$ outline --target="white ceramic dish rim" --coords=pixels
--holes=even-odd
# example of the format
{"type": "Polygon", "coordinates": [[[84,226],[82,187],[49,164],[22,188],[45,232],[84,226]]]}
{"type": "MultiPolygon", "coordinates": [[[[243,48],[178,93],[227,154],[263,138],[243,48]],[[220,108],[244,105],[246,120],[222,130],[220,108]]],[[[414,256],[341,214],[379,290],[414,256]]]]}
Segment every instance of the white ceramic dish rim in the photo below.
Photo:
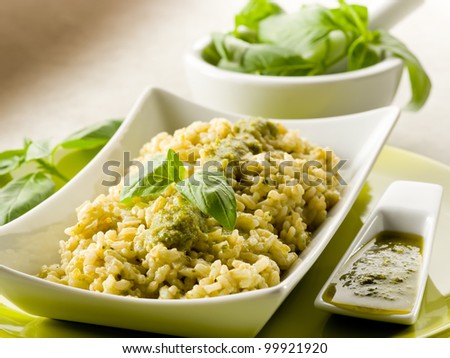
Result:
{"type": "MultiPolygon", "coordinates": [[[[187,306],[208,305],[220,302],[234,301],[243,298],[271,295],[276,295],[281,292],[285,292],[283,297],[293,289],[304,274],[298,277],[300,272],[304,270],[308,271],[331,239],[334,233],[346,216],[341,214],[337,219],[333,232],[327,236],[327,240],[322,240],[318,248],[310,255],[310,246],[302,254],[308,256],[304,259],[300,258],[305,264],[297,266],[284,277],[278,285],[271,287],[232,295],[184,300],[167,300],[145,299],[127,296],[119,296],[89,291],[48,281],[16,270],[0,264],[0,268],[10,274],[19,276],[27,280],[32,280],[40,286],[47,286],[57,290],[63,290],[78,295],[89,297],[99,296],[105,299],[121,302],[133,301],[140,304],[164,305],[180,305],[187,306]]],[[[335,208],[347,213],[365,181],[358,179],[367,175],[382,148],[381,144],[371,161],[364,162],[357,173],[353,176],[352,181],[360,182],[358,186],[353,185],[347,188],[346,195],[347,200],[341,200],[335,208]]],[[[161,92],[176,97],[180,100],[185,100],[163,89],[155,87],[148,89],[142,94],[121,126],[116,133],[95,157],[101,157],[102,153],[108,151],[114,144],[116,138],[120,137],[137,114],[148,96],[153,92],[161,92]]],[[[95,158],[87,165],[64,187],[48,199],[17,219],[5,225],[0,228],[0,235],[12,225],[20,225],[27,220],[29,216],[34,215],[40,209],[44,209],[46,205],[51,205],[51,201],[63,196],[70,185],[76,182],[77,178],[81,176],[92,167],[98,164],[95,158]]],[[[362,113],[384,110],[390,110],[392,116],[396,118],[383,138],[379,138],[383,143],[395,124],[400,111],[397,106],[389,106],[362,113]]],[[[348,115],[318,119],[311,119],[312,122],[320,121],[335,120],[340,117],[354,117],[362,114],[357,113],[348,115]]],[[[217,114],[226,116],[227,113],[235,118],[237,114],[214,110],[217,114]]],[[[207,108],[191,101],[187,101],[202,108],[207,108]]],[[[281,123],[288,123],[294,120],[280,120],[281,123]]],[[[302,118],[301,122],[309,120],[302,118]]],[[[241,117],[249,117],[245,115],[241,117]]]]}
{"type": "MultiPolygon", "coordinates": [[[[442,199],[443,189],[441,185],[414,181],[397,180],[391,184],[376,204],[358,233],[340,260],[316,297],[313,305],[317,308],[322,309],[330,312],[359,318],[403,324],[414,324],[418,317],[421,303],[423,298],[431,260],[431,256],[442,199]],[[422,251],[422,263],[419,275],[416,295],[413,306],[410,312],[402,314],[376,314],[356,311],[337,306],[324,300],[323,295],[345,263],[362,247],[380,230],[387,230],[383,224],[388,218],[392,220],[395,227],[398,220],[405,220],[405,216],[398,218],[399,211],[409,215],[419,215],[422,219],[420,229],[410,230],[409,233],[422,235],[424,239],[422,251]],[[408,200],[413,197],[413,204],[408,200]],[[392,217],[395,211],[396,217],[392,217]],[[382,224],[377,225],[381,220],[382,224]]],[[[416,219],[414,224],[418,224],[416,219]]]]}
{"type": "Polygon", "coordinates": [[[352,80],[360,78],[376,76],[382,73],[398,66],[403,66],[402,60],[394,57],[388,57],[382,61],[374,65],[358,70],[347,72],[314,76],[261,76],[250,74],[230,71],[219,68],[205,61],[201,56],[201,52],[206,45],[210,42],[211,36],[204,36],[196,41],[191,49],[185,56],[185,61],[190,65],[194,66],[207,75],[221,80],[273,85],[292,85],[322,84],[352,80]]]}

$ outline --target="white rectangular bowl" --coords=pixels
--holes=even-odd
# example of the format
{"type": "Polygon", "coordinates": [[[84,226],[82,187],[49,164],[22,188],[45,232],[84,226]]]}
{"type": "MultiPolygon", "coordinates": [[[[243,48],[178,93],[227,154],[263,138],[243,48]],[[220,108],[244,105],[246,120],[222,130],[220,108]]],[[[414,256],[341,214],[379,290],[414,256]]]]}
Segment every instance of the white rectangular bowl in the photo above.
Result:
{"type": "Polygon", "coordinates": [[[123,161],[123,153],[127,151],[136,156],[141,146],[157,133],[164,131],[172,132],[195,121],[208,121],[215,117],[224,117],[234,121],[239,115],[220,112],[197,105],[158,88],[150,88],[143,94],[113,138],[85,168],[63,188],[49,199],[21,217],[0,228],[0,293],[23,310],[36,315],[58,319],[183,336],[218,337],[250,337],[256,335],[317,259],[345,217],[357,196],[386,139],[398,118],[399,108],[387,107],[368,112],[333,118],[306,120],[286,120],[281,122],[290,129],[300,129],[302,135],[315,144],[330,147],[343,159],[348,160],[340,173],[348,183],[344,190],[341,201],[332,209],[327,219],[315,233],[312,241],[294,265],[285,275],[280,284],[270,288],[220,297],[185,300],[162,300],[125,297],[93,292],[54,283],[35,277],[42,265],[59,262],[58,241],[65,238],[62,230],[76,222],[75,207],[107,190],[100,184],[105,175],[101,167],[108,160],[123,161]]]}

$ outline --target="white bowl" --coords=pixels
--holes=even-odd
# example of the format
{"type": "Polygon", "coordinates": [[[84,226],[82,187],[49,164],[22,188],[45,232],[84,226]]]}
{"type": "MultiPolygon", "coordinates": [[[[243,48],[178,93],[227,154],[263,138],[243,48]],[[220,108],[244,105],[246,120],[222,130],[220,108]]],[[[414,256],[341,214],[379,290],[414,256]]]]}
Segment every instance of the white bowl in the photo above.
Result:
{"type": "MultiPolygon", "coordinates": [[[[427,280],[435,231],[438,219],[443,189],[440,185],[422,182],[402,181],[396,181],[390,185],[369,216],[356,237],[334,270],[316,298],[315,307],[334,313],[373,320],[410,325],[414,324],[417,320],[427,280]],[[409,312],[392,314],[376,313],[355,308],[345,308],[327,301],[324,296],[329,286],[338,283],[345,267],[350,258],[362,247],[379,233],[384,231],[393,231],[419,235],[423,238],[423,243],[421,255],[421,262],[418,274],[414,300],[410,302],[412,306],[409,312]]],[[[387,308],[393,304],[397,304],[396,300],[386,303],[387,308]]],[[[366,298],[354,296],[360,300],[366,300],[366,298]]],[[[403,299],[403,303],[408,303],[403,299]]]]}
{"type": "Polygon", "coordinates": [[[39,206],[0,229],[0,293],[16,305],[29,313],[58,319],[184,336],[230,336],[239,337],[256,335],[317,259],[345,217],[356,198],[387,137],[398,118],[399,108],[387,107],[368,112],[336,118],[281,121],[290,129],[301,129],[302,135],[318,145],[331,147],[348,163],[339,171],[347,183],[341,199],[315,234],[311,242],[278,285],[265,289],[219,297],[197,299],[169,300],[145,299],[92,292],[47,281],[36,277],[42,265],[59,262],[58,241],[67,238],[62,231],[76,221],[75,208],[85,201],[105,192],[107,188],[101,185],[102,180],[112,180],[102,169],[106,161],[123,161],[125,151],[136,157],[141,146],[159,132],[164,131],[172,132],[197,120],[207,121],[215,117],[224,117],[234,121],[240,116],[205,108],[160,89],[149,89],[141,97],[114,136],[88,165],[64,187],[39,206]]]}
{"type": "Polygon", "coordinates": [[[191,90],[195,100],[199,103],[216,109],[271,118],[313,118],[335,116],[365,111],[391,104],[395,94],[402,75],[403,65],[402,61],[396,58],[388,58],[376,65],[356,71],[308,77],[266,76],[239,73],[221,69],[206,62],[201,56],[202,49],[209,43],[211,37],[207,36],[197,41],[185,57],[186,73],[191,90]]]}

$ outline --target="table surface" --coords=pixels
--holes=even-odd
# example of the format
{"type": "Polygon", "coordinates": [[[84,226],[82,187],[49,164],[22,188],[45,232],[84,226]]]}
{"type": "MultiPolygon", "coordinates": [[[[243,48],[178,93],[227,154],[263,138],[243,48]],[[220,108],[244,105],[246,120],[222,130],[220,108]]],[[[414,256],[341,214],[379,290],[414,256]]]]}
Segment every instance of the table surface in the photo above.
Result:
{"type": "MultiPolygon", "coordinates": [[[[0,151],[21,146],[24,135],[36,139],[50,137],[56,140],[89,123],[112,117],[124,117],[145,87],[151,85],[161,86],[183,96],[190,97],[182,60],[184,52],[199,37],[212,31],[229,27],[233,20],[233,14],[244,4],[245,0],[182,0],[136,0],[132,1],[90,0],[65,1],[53,0],[16,0],[0,2],[0,143],[0,151]]],[[[425,4],[397,25],[392,32],[401,39],[417,54],[433,80],[433,92],[426,106],[418,113],[403,113],[398,124],[389,139],[389,144],[422,154],[450,165],[450,157],[447,143],[450,136],[450,110],[448,105],[450,90],[450,45],[448,47],[450,2],[427,0],[425,4]]],[[[405,103],[409,95],[408,77],[404,75],[395,103],[405,103]]]]}

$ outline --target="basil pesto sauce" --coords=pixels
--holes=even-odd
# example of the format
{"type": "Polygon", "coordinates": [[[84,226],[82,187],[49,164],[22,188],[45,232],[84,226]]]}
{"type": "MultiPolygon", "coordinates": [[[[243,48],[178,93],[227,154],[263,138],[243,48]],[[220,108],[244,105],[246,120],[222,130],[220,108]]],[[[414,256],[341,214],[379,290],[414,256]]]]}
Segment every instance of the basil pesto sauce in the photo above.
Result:
{"type": "Polygon", "coordinates": [[[377,235],[363,246],[345,263],[323,295],[324,300],[337,306],[362,312],[380,314],[408,314],[412,309],[416,298],[419,274],[422,263],[422,256],[423,238],[418,235],[400,232],[384,231],[377,235]]]}

